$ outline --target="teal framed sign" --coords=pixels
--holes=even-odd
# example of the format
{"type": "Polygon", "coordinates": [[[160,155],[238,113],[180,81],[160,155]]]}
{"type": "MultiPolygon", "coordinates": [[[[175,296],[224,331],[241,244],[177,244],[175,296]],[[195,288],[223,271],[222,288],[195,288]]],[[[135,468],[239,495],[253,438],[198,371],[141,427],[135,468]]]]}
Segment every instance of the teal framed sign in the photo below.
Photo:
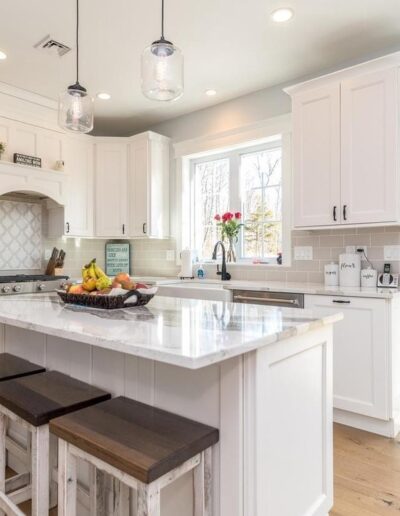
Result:
{"type": "Polygon", "coordinates": [[[130,274],[131,268],[131,260],[130,243],[115,243],[111,242],[106,244],[105,249],[105,254],[106,274],[109,276],[114,276],[121,272],[125,272],[130,274]]]}

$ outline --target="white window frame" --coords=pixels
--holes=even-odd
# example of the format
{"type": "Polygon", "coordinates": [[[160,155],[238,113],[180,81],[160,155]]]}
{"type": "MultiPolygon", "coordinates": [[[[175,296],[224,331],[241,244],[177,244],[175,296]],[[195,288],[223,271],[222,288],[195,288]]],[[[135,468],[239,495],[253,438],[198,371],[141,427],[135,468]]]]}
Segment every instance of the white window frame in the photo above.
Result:
{"type": "MultiPolygon", "coordinates": [[[[234,212],[242,212],[242,208],[240,196],[240,176],[241,156],[247,154],[278,148],[281,148],[283,153],[282,138],[278,137],[271,141],[260,144],[254,144],[247,147],[242,147],[218,154],[214,153],[196,158],[190,160],[191,201],[190,206],[191,210],[190,215],[190,248],[196,248],[195,239],[196,224],[195,203],[195,169],[197,165],[214,160],[228,159],[230,164],[229,173],[229,195],[230,199],[229,206],[229,211],[234,212]]],[[[277,256],[271,257],[242,257],[239,252],[237,263],[241,265],[252,265],[255,258],[260,258],[263,264],[277,265],[277,256]]],[[[242,249],[243,241],[243,231],[241,231],[239,238],[238,248],[242,249]]],[[[211,256],[207,257],[201,256],[202,263],[212,262],[211,256]]],[[[279,221],[282,225],[282,236],[283,234],[283,209],[282,212],[282,217],[279,221]]],[[[283,191],[283,174],[282,172],[281,186],[283,191]]]]}
{"type": "MultiPolygon", "coordinates": [[[[191,193],[191,179],[190,162],[194,159],[227,153],[234,149],[246,148],[270,142],[280,138],[282,142],[282,211],[284,215],[282,219],[282,240],[283,262],[279,268],[290,267],[292,258],[291,245],[292,214],[291,171],[291,138],[292,126],[291,115],[287,114],[219,133],[190,140],[177,142],[173,146],[173,155],[175,163],[175,173],[173,178],[171,203],[174,208],[171,213],[171,235],[176,241],[177,259],[176,263],[180,266],[180,250],[191,246],[191,225],[190,218],[192,202],[191,193]]],[[[276,268],[278,264],[255,264],[242,261],[229,265],[253,268],[276,268]]]]}

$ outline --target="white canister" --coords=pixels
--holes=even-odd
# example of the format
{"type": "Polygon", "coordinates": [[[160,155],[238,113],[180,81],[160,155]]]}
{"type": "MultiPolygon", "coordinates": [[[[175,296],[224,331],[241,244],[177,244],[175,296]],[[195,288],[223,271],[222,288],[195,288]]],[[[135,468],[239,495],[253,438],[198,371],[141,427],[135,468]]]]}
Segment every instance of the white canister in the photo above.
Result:
{"type": "Polygon", "coordinates": [[[336,263],[332,262],[332,263],[325,265],[324,271],[325,285],[328,286],[338,286],[339,284],[339,265],[336,263]]]}
{"type": "Polygon", "coordinates": [[[361,258],[360,254],[347,253],[339,255],[339,276],[340,286],[347,287],[360,287],[361,263],[361,258]]]}
{"type": "Polygon", "coordinates": [[[364,287],[369,288],[376,287],[377,285],[377,271],[375,270],[370,267],[361,270],[361,286],[364,287]]]}

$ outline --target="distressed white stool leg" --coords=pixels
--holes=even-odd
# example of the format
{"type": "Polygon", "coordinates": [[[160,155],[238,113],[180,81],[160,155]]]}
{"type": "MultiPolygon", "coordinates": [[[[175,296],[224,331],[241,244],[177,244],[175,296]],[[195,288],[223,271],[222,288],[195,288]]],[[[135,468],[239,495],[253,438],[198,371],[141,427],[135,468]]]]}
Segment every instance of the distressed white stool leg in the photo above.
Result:
{"type": "Polygon", "coordinates": [[[59,439],[58,478],[58,516],[76,516],[76,502],[77,488],[76,465],[76,459],[73,455],[69,453],[68,447],[68,443],[61,439],[59,439]]]}
{"type": "Polygon", "coordinates": [[[97,469],[94,465],[90,465],[89,473],[90,479],[89,496],[90,494],[90,516],[104,516],[108,513],[107,504],[107,493],[106,476],[102,471],[97,469]]]}
{"type": "MultiPolygon", "coordinates": [[[[6,460],[6,440],[7,420],[6,416],[0,413],[0,491],[5,493],[5,482],[6,460]]],[[[5,513],[0,509],[0,516],[4,516],[5,513]]]]}
{"type": "Polygon", "coordinates": [[[33,429],[32,434],[32,516],[40,516],[47,515],[49,510],[49,425],[43,425],[33,429]]]}
{"type": "Polygon", "coordinates": [[[113,512],[113,516],[129,516],[130,508],[129,510],[130,502],[130,488],[120,480],[114,479],[114,495],[113,512]]]}
{"type": "Polygon", "coordinates": [[[147,485],[142,483],[138,483],[137,504],[137,516],[161,516],[160,507],[160,490],[156,483],[151,484],[147,485]]]}
{"type": "Polygon", "coordinates": [[[212,449],[209,448],[201,453],[201,462],[194,470],[194,516],[212,516],[212,449]]]}
{"type": "Polygon", "coordinates": [[[58,440],[54,435],[50,435],[50,446],[49,450],[50,458],[50,506],[49,504],[50,509],[57,507],[57,498],[58,498],[57,494],[58,484],[54,475],[55,472],[57,472],[58,458],[58,440]]]}

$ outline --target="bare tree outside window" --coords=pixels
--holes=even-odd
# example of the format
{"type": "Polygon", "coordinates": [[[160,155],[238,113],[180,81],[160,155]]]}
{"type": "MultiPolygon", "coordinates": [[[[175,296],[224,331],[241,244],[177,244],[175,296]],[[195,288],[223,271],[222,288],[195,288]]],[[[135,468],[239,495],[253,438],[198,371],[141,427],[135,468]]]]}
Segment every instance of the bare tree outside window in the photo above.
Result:
{"type": "Polygon", "coordinates": [[[210,259],[215,244],[220,237],[214,218],[217,213],[221,215],[225,212],[242,212],[244,225],[237,247],[238,260],[270,259],[274,260],[282,250],[282,152],[280,140],[273,145],[267,145],[263,148],[240,150],[215,157],[193,161],[192,170],[193,205],[192,210],[192,241],[202,259],[210,259]]]}

